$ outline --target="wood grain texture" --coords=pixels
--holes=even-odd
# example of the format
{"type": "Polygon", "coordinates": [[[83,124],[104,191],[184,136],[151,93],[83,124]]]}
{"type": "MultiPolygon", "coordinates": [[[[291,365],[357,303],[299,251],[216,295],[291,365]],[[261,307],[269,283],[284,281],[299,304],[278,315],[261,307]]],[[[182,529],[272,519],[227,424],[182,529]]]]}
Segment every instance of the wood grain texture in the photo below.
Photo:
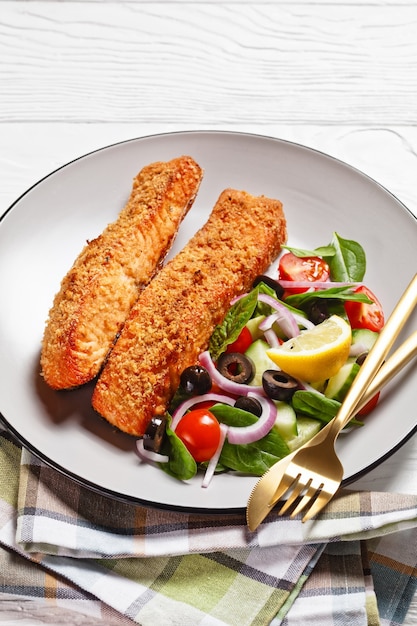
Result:
{"type": "MultiPolygon", "coordinates": [[[[219,5],[226,4],[233,5],[251,4],[256,6],[258,4],[252,0],[123,0],[123,4],[147,4],[151,1],[153,5],[162,4],[184,5],[195,4],[204,4],[219,5]]],[[[334,5],[340,5],[355,6],[360,4],[360,0],[319,0],[295,0],[290,4],[295,5],[306,6],[319,4],[323,6],[334,5]]],[[[382,7],[389,6],[409,6],[413,4],[413,0],[399,0],[397,3],[396,0],[367,0],[366,5],[382,7]]],[[[290,0],[264,0],[262,4],[284,5],[288,5],[290,0]]],[[[114,3],[116,0],[88,0],[93,3],[114,3]]],[[[73,4],[84,3],[84,0],[66,0],[73,4]]],[[[45,3],[60,2],[60,0],[43,0],[45,3]]],[[[24,3],[29,0],[12,0],[16,3],[20,2],[24,3]]],[[[0,0],[0,6],[3,2],[11,0],[0,0]]]]}
{"type": "Polygon", "coordinates": [[[33,2],[2,2],[0,22],[0,81],[6,86],[1,95],[0,121],[108,122],[189,123],[191,118],[195,124],[250,122],[258,118],[261,123],[364,124],[376,127],[383,123],[414,124],[417,85],[415,33],[417,21],[417,5],[384,5],[384,10],[377,10],[374,5],[335,5],[278,3],[256,3],[237,5],[233,3],[105,3],[33,2]]]}

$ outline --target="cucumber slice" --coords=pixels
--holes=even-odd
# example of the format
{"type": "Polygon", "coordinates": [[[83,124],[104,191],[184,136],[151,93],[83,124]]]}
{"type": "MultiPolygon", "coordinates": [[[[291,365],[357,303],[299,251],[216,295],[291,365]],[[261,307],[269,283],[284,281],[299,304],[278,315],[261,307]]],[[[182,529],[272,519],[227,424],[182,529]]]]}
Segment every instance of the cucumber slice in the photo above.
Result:
{"type": "Polygon", "coordinates": [[[291,439],[286,441],[290,451],[294,451],[300,447],[318,433],[321,428],[323,424],[319,421],[313,418],[305,417],[302,416],[297,418],[298,435],[291,439]]]}
{"type": "Polygon", "coordinates": [[[254,377],[250,383],[253,386],[262,386],[262,375],[265,370],[270,369],[278,370],[278,368],[267,355],[266,352],[270,347],[268,343],[262,339],[258,339],[252,343],[246,351],[245,355],[250,358],[255,368],[255,373],[254,377]]]}
{"type": "Polygon", "coordinates": [[[254,341],[259,339],[263,337],[263,331],[259,329],[259,325],[265,318],[264,314],[250,319],[246,324],[246,326],[248,329],[254,341]]]}
{"type": "Polygon", "coordinates": [[[352,329],[352,345],[358,345],[363,346],[363,351],[369,351],[373,346],[375,342],[379,335],[379,333],[366,329],[352,329]]]}
{"type": "Polygon", "coordinates": [[[342,402],[346,395],[354,379],[359,371],[360,367],[355,361],[351,362],[348,362],[340,368],[340,370],[334,376],[329,379],[325,392],[326,397],[342,402]]]}
{"type": "Polygon", "coordinates": [[[293,439],[298,436],[297,416],[291,405],[285,402],[277,401],[275,403],[277,407],[277,415],[274,427],[286,442],[293,439]]]}

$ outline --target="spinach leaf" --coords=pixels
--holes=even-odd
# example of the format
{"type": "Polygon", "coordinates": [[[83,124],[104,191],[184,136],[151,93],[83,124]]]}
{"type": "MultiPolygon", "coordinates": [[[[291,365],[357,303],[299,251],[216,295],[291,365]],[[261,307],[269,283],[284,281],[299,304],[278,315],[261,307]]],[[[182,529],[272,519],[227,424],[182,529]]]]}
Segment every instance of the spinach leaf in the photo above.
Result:
{"type": "Polygon", "coordinates": [[[332,279],[334,281],[359,282],[363,280],[366,270],[366,257],[365,252],[361,245],[355,241],[341,238],[337,233],[334,233],[332,243],[335,253],[331,256],[324,256],[329,265],[332,279]]]}
{"type": "MultiPolygon", "coordinates": [[[[259,282],[257,286],[258,294],[262,294],[270,296],[276,300],[277,299],[277,295],[274,289],[263,282],[259,282]]],[[[270,306],[266,303],[259,301],[258,300],[255,310],[254,316],[263,315],[267,316],[271,314],[272,310],[270,306]]]]}
{"type": "Polygon", "coordinates": [[[254,289],[233,304],[226,315],[222,323],[216,327],[210,339],[209,346],[209,351],[213,360],[216,360],[221,353],[225,351],[228,345],[236,340],[243,328],[252,316],[257,306],[258,290],[254,289]]]}
{"type": "MultiPolygon", "coordinates": [[[[341,405],[341,403],[333,399],[328,398],[322,394],[314,392],[302,390],[297,390],[292,397],[292,406],[296,412],[321,421],[327,423],[336,415],[341,405]]],[[[352,425],[363,425],[363,422],[353,418],[349,423],[352,425]]]]}
{"type": "Polygon", "coordinates": [[[246,445],[234,445],[226,441],[223,447],[219,461],[230,469],[251,475],[260,476],[282,458],[281,456],[276,456],[254,447],[250,444],[246,445]]]}
{"type": "Polygon", "coordinates": [[[299,294],[295,294],[287,296],[286,303],[294,307],[301,308],[316,299],[335,300],[333,299],[344,301],[350,300],[351,301],[361,302],[369,304],[373,302],[363,293],[354,293],[354,287],[346,286],[341,287],[332,287],[328,289],[310,292],[306,292],[299,294]]]}
{"type": "Polygon", "coordinates": [[[192,397],[192,394],[187,391],[180,386],[178,386],[170,403],[168,409],[169,414],[172,415],[176,408],[185,401],[192,397]]]}
{"type": "MultiPolygon", "coordinates": [[[[289,453],[289,448],[277,430],[273,428],[266,436],[255,442],[248,444],[238,445],[229,443],[226,439],[219,461],[220,464],[234,470],[255,475],[261,475],[277,461],[285,456],[289,453]]],[[[220,404],[215,404],[210,410],[217,418],[221,422],[230,426],[243,427],[248,426],[256,422],[259,418],[248,412],[231,406],[220,404]]]]}
{"type": "Polygon", "coordinates": [[[295,411],[304,415],[317,419],[326,423],[330,421],[337,413],[342,403],[328,398],[322,394],[314,392],[300,390],[295,392],[292,398],[292,405],[295,411]]]}
{"type": "Polygon", "coordinates": [[[306,257],[318,256],[323,257],[330,257],[336,254],[335,248],[331,244],[327,246],[322,246],[311,250],[291,247],[289,246],[281,246],[291,252],[296,256],[301,258],[306,257]]]}
{"type": "MultiPolygon", "coordinates": [[[[295,314],[299,315],[303,317],[307,317],[306,313],[301,309],[291,305],[288,301],[288,295],[285,301],[278,299],[275,291],[266,284],[262,282],[258,284],[259,293],[269,295],[275,299],[278,303],[284,306],[291,312],[295,314]]],[[[264,315],[266,316],[271,314],[272,308],[267,304],[259,301],[255,311],[255,315],[264,315]]]]}
{"type": "Polygon", "coordinates": [[[197,465],[194,459],[189,452],[186,447],[170,427],[171,420],[169,415],[166,430],[166,441],[164,442],[163,453],[168,455],[169,459],[168,463],[160,463],[159,467],[168,474],[180,480],[188,480],[194,477],[197,472],[197,465]]]}
{"type": "Polygon", "coordinates": [[[355,241],[342,238],[334,232],[332,241],[329,245],[318,247],[312,250],[283,246],[294,254],[299,257],[320,256],[329,264],[332,280],[338,282],[362,282],[366,269],[366,257],[365,252],[361,245],[355,241]]]}

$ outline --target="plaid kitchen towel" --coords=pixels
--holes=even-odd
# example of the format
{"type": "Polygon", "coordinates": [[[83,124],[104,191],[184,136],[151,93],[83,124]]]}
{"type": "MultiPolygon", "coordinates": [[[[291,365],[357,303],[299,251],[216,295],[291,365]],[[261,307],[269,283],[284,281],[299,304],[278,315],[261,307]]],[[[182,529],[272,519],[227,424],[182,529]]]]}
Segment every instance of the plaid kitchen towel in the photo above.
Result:
{"type": "Polygon", "coordinates": [[[417,496],[345,493],[335,499],[317,521],[307,524],[271,515],[254,534],[249,532],[243,515],[206,516],[153,510],[117,502],[86,490],[42,463],[4,436],[0,440],[0,469],[2,477],[0,500],[0,542],[25,570],[25,584],[11,582],[22,578],[4,573],[0,593],[27,594],[38,601],[53,597],[55,604],[96,620],[90,623],[113,623],[102,619],[105,612],[113,619],[130,620],[145,626],[185,625],[220,626],[279,625],[296,626],[310,622],[324,626],[338,623],[341,615],[348,624],[405,624],[416,586],[417,538],[417,496]],[[30,583],[29,567],[37,582],[30,583]],[[407,534],[407,545],[400,539],[407,534]]]}

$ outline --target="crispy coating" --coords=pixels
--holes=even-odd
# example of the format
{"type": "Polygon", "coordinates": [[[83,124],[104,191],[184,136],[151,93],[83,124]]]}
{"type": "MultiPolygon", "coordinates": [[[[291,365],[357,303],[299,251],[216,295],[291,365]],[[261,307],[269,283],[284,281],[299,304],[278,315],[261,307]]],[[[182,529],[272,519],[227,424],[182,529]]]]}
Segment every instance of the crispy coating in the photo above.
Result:
{"type": "Polygon", "coordinates": [[[281,204],[278,200],[252,196],[245,192],[228,189],[221,194],[206,224],[198,231],[181,252],[165,266],[142,293],[133,308],[118,340],[98,380],[93,395],[93,407],[106,419],[121,430],[134,435],[142,435],[153,415],[164,413],[179,383],[179,377],[184,368],[197,362],[199,354],[207,348],[210,337],[216,325],[222,322],[233,297],[249,289],[255,277],[265,271],[278,254],[286,238],[286,223],[281,204]]]}
{"type": "Polygon", "coordinates": [[[42,343],[41,366],[44,379],[54,389],[72,388],[92,380],[98,373],[135,300],[160,267],[173,241],[182,220],[191,206],[197,193],[202,177],[202,170],[191,157],[183,156],[167,162],[157,162],[144,167],[134,179],[131,193],[128,201],[115,222],[108,225],[101,235],[86,245],[63,280],[59,291],[55,297],[46,326],[42,343]]]}

